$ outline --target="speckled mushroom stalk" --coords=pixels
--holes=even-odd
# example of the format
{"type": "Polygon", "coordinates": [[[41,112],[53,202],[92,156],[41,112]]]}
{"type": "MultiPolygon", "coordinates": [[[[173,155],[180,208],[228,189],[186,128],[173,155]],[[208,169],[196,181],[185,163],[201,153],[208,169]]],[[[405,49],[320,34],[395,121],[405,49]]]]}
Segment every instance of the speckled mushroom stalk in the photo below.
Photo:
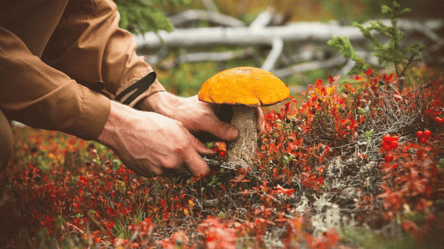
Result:
{"type": "Polygon", "coordinates": [[[231,123],[233,125],[239,130],[239,135],[237,139],[227,145],[228,153],[228,161],[234,163],[242,165],[248,164],[251,158],[253,158],[257,147],[257,142],[258,138],[257,133],[257,127],[256,123],[257,118],[256,109],[252,107],[240,105],[234,105],[233,108],[233,113],[231,123]]]}

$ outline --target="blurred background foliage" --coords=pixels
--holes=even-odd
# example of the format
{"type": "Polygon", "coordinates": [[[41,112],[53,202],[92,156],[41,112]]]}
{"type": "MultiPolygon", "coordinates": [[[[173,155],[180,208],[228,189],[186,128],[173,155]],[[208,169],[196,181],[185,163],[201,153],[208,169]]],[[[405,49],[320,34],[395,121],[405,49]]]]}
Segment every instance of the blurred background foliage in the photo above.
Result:
{"type": "MultiPolygon", "coordinates": [[[[251,22],[260,12],[271,6],[279,13],[285,14],[290,22],[301,21],[325,21],[333,19],[340,19],[347,23],[351,23],[351,21],[363,21],[368,19],[381,17],[381,5],[391,5],[392,0],[213,0],[217,8],[220,13],[232,16],[240,19],[247,23],[251,22]]],[[[153,31],[163,29],[168,31],[171,28],[161,23],[168,22],[161,17],[190,9],[206,9],[202,0],[114,0],[121,14],[120,26],[133,32],[138,30],[145,31],[153,31]]],[[[416,18],[443,18],[444,4],[444,0],[396,0],[405,8],[409,8],[412,10],[407,17],[416,18]]]]}
{"type": "MultiPolygon", "coordinates": [[[[352,21],[362,22],[372,19],[381,18],[381,5],[391,5],[392,0],[260,0],[213,0],[215,9],[220,13],[232,16],[239,19],[248,25],[263,11],[270,7],[277,13],[282,14],[286,23],[302,21],[310,21],[327,22],[335,20],[344,25],[350,25],[352,21]]],[[[166,16],[191,9],[206,9],[205,0],[115,0],[121,15],[120,26],[134,33],[163,30],[170,31],[174,28],[166,16]]],[[[152,65],[159,74],[159,79],[168,91],[183,96],[191,96],[196,94],[204,82],[219,71],[236,66],[249,66],[260,67],[268,51],[262,51],[264,47],[252,46],[256,53],[264,56],[259,58],[248,57],[221,62],[208,62],[182,63],[164,71],[157,65],[152,65]]],[[[444,0],[396,0],[404,8],[412,8],[407,17],[419,19],[443,18],[444,0]]],[[[282,79],[288,86],[306,86],[313,83],[319,78],[326,79],[328,74],[335,74],[335,69],[329,72],[320,69],[293,75],[282,79]]],[[[168,55],[165,59],[172,59],[186,53],[202,51],[198,48],[180,48],[168,50],[168,55]]],[[[230,51],[244,49],[246,47],[223,47],[205,48],[205,51],[230,51]]],[[[198,27],[206,27],[211,25],[205,22],[200,22],[198,27]]],[[[160,51],[149,51],[154,54],[160,51]]]]}

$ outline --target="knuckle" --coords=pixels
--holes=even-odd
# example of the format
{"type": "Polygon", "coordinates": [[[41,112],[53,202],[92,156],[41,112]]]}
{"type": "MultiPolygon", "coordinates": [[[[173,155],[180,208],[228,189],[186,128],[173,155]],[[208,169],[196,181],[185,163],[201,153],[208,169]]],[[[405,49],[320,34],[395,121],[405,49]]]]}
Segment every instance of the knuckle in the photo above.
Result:
{"type": "Polygon", "coordinates": [[[171,158],[168,160],[166,160],[162,163],[163,169],[170,170],[177,170],[181,168],[183,163],[176,159],[171,159],[171,158]]]}
{"type": "Polygon", "coordinates": [[[182,122],[175,120],[176,125],[180,128],[183,129],[185,129],[185,127],[182,122]]]}
{"type": "Polygon", "coordinates": [[[182,141],[176,143],[172,149],[174,154],[177,156],[181,157],[182,156],[186,153],[189,146],[189,144],[185,141],[182,140],[182,141]]]}

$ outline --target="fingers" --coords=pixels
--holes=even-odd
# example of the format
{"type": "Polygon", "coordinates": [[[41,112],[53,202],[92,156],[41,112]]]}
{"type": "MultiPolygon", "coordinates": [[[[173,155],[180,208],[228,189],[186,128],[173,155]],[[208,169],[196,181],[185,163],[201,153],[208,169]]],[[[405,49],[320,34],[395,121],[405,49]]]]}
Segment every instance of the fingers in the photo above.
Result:
{"type": "Polygon", "coordinates": [[[238,137],[238,133],[239,133],[236,127],[230,124],[221,121],[217,118],[215,114],[214,114],[205,122],[203,122],[203,130],[208,132],[214,135],[220,139],[224,141],[233,141],[238,137]]]}
{"type": "Polygon", "coordinates": [[[125,165],[131,170],[138,175],[148,178],[153,176],[154,175],[158,175],[162,174],[162,172],[158,172],[154,171],[150,172],[145,167],[141,167],[138,165],[125,165]]]}
{"type": "Polygon", "coordinates": [[[210,170],[207,164],[197,152],[196,150],[190,148],[186,154],[186,157],[184,163],[185,165],[191,172],[195,177],[205,176],[209,174],[210,170]]]}
{"type": "Polygon", "coordinates": [[[261,108],[259,107],[256,108],[257,118],[257,127],[258,135],[259,137],[263,135],[265,132],[264,118],[264,114],[261,108]]]}
{"type": "Polygon", "coordinates": [[[202,159],[201,155],[214,156],[216,152],[212,149],[208,148],[203,144],[196,138],[183,126],[182,129],[186,135],[191,146],[189,146],[184,155],[184,164],[191,172],[195,177],[205,176],[209,174],[210,170],[206,162],[202,159]]]}
{"type": "Polygon", "coordinates": [[[215,151],[207,147],[195,137],[185,128],[184,127],[184,132],[185,132],[188,138],[188,139],[198,154],[205,156],[213,156],[217,153],[215,151]]]}

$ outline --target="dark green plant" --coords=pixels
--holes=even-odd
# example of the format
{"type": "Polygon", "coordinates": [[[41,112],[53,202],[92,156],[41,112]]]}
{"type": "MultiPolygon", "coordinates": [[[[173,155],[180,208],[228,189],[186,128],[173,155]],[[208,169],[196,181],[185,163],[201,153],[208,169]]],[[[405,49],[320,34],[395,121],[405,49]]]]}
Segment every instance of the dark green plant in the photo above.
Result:
{"type": "Polygon", "coordinates": [[[165,11],[166,13],[172,5],[174,6],[189,3],[189,0],[114,0],[116,4],[121,17],[119,25],[122,28],[135,33],[142,33],[150,31],[156,32],[160,30],[165,30],[169,32],[174,29],[173,25],[165,15],[165,11]]]}
{"type": "MultiPolygon", "coordinates": [[[[403,49],[401,46],[401,40],[404,36],[404,33],[399,30],[397,26],[397,22],[399,17],[404,14],[410,12],[410,9],[401,9],[401,6],[395,1],[394,1],[391,8],[385,5],[382,6],[382,13],[389,16],[392,26],[387,26],[380,21],[374,22],[370,22],[368,27],[364,27],[355,21],[352,25],[359,28],[364,36],[370,40],[373,46],[374,51],[373,55],[378,58],[379,65],[389,66],[393,62],[398,78],[402,77],[413,62],[422,60],[420,51],[425,47],[422,44],[416,43],[409,45],[403,49]],[[391,40],[387,44],[383,44],[376,39],[375,34],[371,31],[377,31],[391,40]]],[[[350,41],[347,37],[335,37],[327,43],[327,44],[337,50],[346,58],[348,58],[356,62],[356,65],[350,73],[355,73],[368,67],[370,65],[364,61],[366,60],[356,54],[350,41]]]]}

